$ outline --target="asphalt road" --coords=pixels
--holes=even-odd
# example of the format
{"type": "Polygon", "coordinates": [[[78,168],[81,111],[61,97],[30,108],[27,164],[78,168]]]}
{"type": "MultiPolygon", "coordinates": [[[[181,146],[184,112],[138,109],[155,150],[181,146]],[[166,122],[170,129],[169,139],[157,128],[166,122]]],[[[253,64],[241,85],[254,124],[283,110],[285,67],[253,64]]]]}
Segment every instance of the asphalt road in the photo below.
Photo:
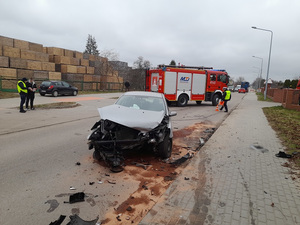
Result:
{"type": "MultiPolygon", "coordinates": [[[[86,138],[90,131],[91,126],[99,119],[97,108],[103,106],[112,104],[121,93],[105,94],[71,97],[60,97],[56,98],[36,96],[36,104],[49,103],[59,101],[77,101],[81,106],[69,109],[58,109],[29,111],[25,114],[20,114],[16,108],[19,103],[19,99],[0,100],[0,180],[1,184],[0,191],[1,200],[0,211],[0,224],[47,224],[56,220],[62,214],[68,216],[77,213],[83,220],[91,220],[99,216],[100,220],[104,219],[106,214],[119,204],[123,202],[138,189],[140,182],[134,173],[123,173],[113,174],[102,164],[96,163],[92,158],[92,151],[88,151],[86,138]],[[83,190],[87,196],[85,202],[70,204],[63,202],[69,200],[69,195],[83,190]],[[69,190],[71,186],[77,190],[69,190]],[[95,182],[92,186],[89,182],[95,182]],[[80,165],[75,164],[80,161],[80,165]]],[[[229,114],[222,112],[216,112],[211,103],[205,103],[199,106],[190,102],[186,108],[171,107],[170,111],[176,111],[178,115],[172,118],[174,130],[178,130],[195,123],[204,122],[210,123],[217,127],[225,118],[229,114]]],[[[233,110],[240,102],[244,94],[233,93],[232,100],[228,103],[229,110],[233,110]]],[[[67,220],[62,224],[66,224],[67,220]]]]}

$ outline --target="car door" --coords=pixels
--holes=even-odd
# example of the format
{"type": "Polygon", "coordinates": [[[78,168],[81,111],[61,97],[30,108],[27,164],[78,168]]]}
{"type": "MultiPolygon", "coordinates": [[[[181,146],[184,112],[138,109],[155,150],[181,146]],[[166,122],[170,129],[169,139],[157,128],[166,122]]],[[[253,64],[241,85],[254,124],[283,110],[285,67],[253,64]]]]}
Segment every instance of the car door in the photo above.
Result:
{"type": "Polygon", "coordinates": [[[62,81],[62,85],[64,90],[64,94],[69,95],[73,94],[72,93],[71,85],[70,85],[66,82],[62,81]]]}
{"type": "Polygon", "coordinates": [[[58,82],[55,82],[55,86],[57,91],[58,91],[59,94],[64,94],[64,90],[61,82],[60,81],[56,81],[58,82]]]}

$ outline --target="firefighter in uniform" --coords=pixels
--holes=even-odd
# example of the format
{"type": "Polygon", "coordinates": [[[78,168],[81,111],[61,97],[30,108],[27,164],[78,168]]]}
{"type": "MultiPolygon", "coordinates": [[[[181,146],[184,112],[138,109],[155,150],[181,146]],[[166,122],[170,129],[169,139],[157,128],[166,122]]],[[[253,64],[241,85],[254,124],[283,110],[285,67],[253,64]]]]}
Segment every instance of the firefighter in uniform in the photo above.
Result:
{"type": "Polygon", "coordinates": [[[17,86],[18,94],[19,92],[21,100],[20,105],[20,113],[26,113],[26,112],[23,108],[24,103],[25,103],[28,91],[25,83],[27,80],[26,78],[22,78],[22,80],[18,81],[17,86]]]}
{"type": "Polygon", "coordinates": [[[224,103],[220,109],[221,110],[222,110],[224,106],[225,109],[225,112],[228,112],[227,101],[230,101],[231,97],[231,92],[226,88],[228,87],[224,87],[223,90],[224,90],[223,93],[222,99],[224,102],[224,103]]]}

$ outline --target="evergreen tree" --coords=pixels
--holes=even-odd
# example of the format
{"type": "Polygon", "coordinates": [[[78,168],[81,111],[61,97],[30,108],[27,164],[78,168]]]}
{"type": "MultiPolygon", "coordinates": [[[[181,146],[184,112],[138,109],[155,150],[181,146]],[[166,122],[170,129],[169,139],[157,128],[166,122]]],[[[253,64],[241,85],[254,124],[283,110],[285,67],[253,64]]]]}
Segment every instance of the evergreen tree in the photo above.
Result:
{"type": "Polygon", "coordinates": [[[94,55],[99,56],[99,52],[97,48],[98,48],[95,38],[94,36],[93,38],[93,36],[89,34],[88,37],[86,45],[86,49],[85,49],[84,53],[86,53],[94,55]]]}
{"type": "Polygon", "coordinates": [[[171,60],[170,65],[175,65],[176,67],[176,63],[175,60],[171,60]]]}
{"type": "Polygon", "coordinates": [[[286,79],[283,86],[285,88],[289,88],[291,84],[291,83],[290,79],[286,79]]]}
{"type": "Polygon", "coordinates": [[[291,81],[290,88],[296,89],[296,87],[298,82],[299,81],[294,79],[291,81]]]}

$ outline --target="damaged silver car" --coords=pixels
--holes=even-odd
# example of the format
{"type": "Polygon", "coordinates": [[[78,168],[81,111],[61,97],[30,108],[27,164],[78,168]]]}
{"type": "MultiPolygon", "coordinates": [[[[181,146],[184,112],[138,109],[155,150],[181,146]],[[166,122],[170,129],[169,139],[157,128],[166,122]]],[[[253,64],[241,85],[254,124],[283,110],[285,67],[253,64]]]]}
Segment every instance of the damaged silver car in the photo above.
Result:
{"type": "Polygon", "coordinates": [[[127,92],[121,96],[114,105],[103,107],[98,109],[101,118],[91,129],[92,131],[88,138],[89,142],[89,150],[94,149],[93,157],[98,160],[103,159],[108,163],[112,171],[116,172],[122,170],[124,157],[122,153],[127,150],[136,149],[142,150],[151,148],[155,153],[156,151],[161,158],[168,158],[171,156],[172,148],[172,141],[173,135],[170,117],[175,116],[177,112],[169,112],[165,98],[163,94],[151,92],[127,92]]]}

